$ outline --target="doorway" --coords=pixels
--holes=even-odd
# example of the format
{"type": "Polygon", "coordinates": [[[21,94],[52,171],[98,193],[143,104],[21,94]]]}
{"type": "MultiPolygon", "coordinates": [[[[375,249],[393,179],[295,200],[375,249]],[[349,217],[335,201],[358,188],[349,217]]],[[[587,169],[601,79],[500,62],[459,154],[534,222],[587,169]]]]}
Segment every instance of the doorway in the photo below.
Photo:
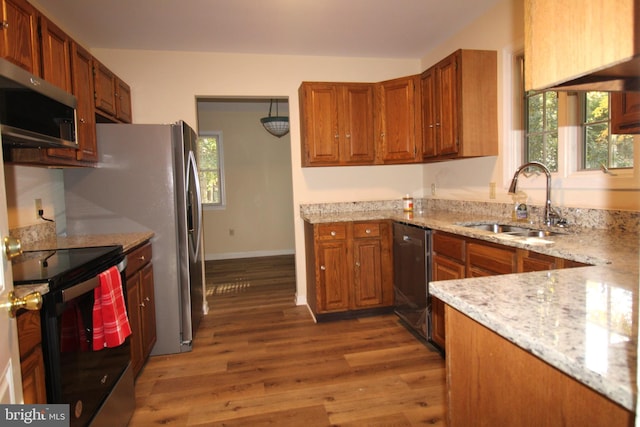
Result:
{"type": "Polygon", "coordinates": [[[277,137],[269,133],[263,126],[260,119],[270,115],[289,116],[288,98],[277,98],[277,105],[272,98],[248,97],[197,97],[198,134],[205,135],[212,133],[219,133],[221,144],[221,167],[223,191],[222,204],[218,206],[204,206],[203,220],[205,255],[206,262],[224,260],[237,269],[242,260],[255,260],[271,258],[275,265],[282,265],[295,256],[293,195],[290,136],[277,137]]]}

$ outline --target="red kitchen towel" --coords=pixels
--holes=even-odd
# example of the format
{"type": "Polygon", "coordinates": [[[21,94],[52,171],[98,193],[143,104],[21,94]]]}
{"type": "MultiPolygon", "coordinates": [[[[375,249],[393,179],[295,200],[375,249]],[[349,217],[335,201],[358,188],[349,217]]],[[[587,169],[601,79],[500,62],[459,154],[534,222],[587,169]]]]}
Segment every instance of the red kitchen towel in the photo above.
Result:
{"type": "Polygon", "coordinates": [[[115,266],[99,274],[100,285],[94,289],[93,326],[93,351],[101,350],[106,347],[115,347],[121,345],[131,333],[131,329],[127,315],[124,299],[121,277],[118,268],[115,266]]]}

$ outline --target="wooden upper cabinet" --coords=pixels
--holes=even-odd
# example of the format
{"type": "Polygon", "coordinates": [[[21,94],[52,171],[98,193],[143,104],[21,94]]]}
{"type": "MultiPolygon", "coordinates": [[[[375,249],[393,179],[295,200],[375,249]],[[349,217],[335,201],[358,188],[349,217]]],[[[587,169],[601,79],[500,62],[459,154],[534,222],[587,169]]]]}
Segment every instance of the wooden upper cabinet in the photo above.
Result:
{"type": "Polygon", "coordinates": [[[302,130],[302,166],[324,166],[370,164],[374,163],[373,116],[373,85],[365,83],[312,83],[304,82],[299,90],[302,130]]]}
{"type": "Polygon", "coordinates": [[[612,133],[617,134],[640,134],[640,92],[611,92],[611,121],[612,133]]]}
{"type": "Polygon", "coordinates": [[[422,153],[421,136],[422,132],[421,121],[421,105],[418,91],[420,86],[420,75],[415,75],[381,82],[377,84],[377,112],[376,122],[378,131],[376,137],[377,163],[387,164],[398,163],[422,162],[422,153]]]}
{"type": "Polygon", "coordinates": [[[427,162],[448,159],[498,155],[497,106],[497,53],[493,51],[469,50],[458,50],[421,74],[422,128],[422,150],[423,160],[427,162]]]}
{"type": "Polygon", "coordinates": [[[560,2],[556,0],[524,0],[525,18],[525,90],[543,89],[557,86],[594,72],[610,73],[615,67],[637,76],[640,62],[640,28],[638,21],[640,6],[640,0],[566,0],[560,2]],[[627,63],[631,58],[635,58],[636,64],[627,63]]]}
{"type": "Polygon", "coordinates": [[[42,76],[46,81],[55,85],[68,92],[72,92],[71,63],[71,40],[68,35],[44,16],[40,16],[41,51],[42,69],[42,76]]]}
{"type": "Polygon", "coordinates": [[[131,123],[132,119],[131,96],[130,86],[120,79],[116,77],[115,85],[116,89],[115,95],[116,109],[116,118],[121,121],[125,123],[131,123]]]}
{"type": "Polygon", "coordinates": [[[77,110],[77,125],[79,148],[77,152],[77,159],[85,162],[96,162],[98,158],[94,98],[93,59],[91,54],[86,50],[73,42],[71,60],[72,72],[73,92],[78,101],[77,110]]]}
{"type": "Polygon", "coordinates": [[[114,73],[97,60],[93,59],[94,69],[94,80],[95,102],[95,108],[100,111],[107,114],[107,115],[115,117],[116,113],[116,82],[114,73]]]}
{"type": "Polygon", "coordinates": [[[0,0],[1,9],[0,48],[0,56],[5,58],[35,75],[40,76],[39,40],[38,35],[38,11],[25,0],[0,0]]]}

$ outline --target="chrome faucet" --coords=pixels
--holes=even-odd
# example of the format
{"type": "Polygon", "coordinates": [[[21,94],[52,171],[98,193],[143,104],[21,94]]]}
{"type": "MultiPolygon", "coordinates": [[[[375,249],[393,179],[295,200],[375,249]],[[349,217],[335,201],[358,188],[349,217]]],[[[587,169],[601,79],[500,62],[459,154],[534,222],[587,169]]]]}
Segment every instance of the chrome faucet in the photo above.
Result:
{"type": "Polygon", "coordinates": [[[560,215],[552,208],[551,203],[550,191],[551,189],[551,174],[548,168],[543,164],[539,162],[533,161],[524,164],[517,169],[515,173],[508,191],[511,195],[516,193],[517,184],[518,178],[521,172],[526,169],[532,167],[538,168],[544,172],[546,176],[546,200],[544,212],[544,224],[548,226],[553,225],[563,226],[566,225],[566,220],[560,217],[560,215]]]}

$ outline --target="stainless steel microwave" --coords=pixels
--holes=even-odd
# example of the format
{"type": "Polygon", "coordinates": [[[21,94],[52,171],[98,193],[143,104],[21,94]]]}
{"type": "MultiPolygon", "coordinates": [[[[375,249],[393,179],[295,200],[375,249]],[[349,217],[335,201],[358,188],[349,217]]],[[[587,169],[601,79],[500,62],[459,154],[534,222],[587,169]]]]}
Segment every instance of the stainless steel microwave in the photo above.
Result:
{"type": "Polygon", "coordinates": [[[0,58],[0,132],[3,145],[22,148],[78,148],[77,139],[77,120],[76,111],[77,99],[73,95],[30,73],[5,59],[0,58]]]}

